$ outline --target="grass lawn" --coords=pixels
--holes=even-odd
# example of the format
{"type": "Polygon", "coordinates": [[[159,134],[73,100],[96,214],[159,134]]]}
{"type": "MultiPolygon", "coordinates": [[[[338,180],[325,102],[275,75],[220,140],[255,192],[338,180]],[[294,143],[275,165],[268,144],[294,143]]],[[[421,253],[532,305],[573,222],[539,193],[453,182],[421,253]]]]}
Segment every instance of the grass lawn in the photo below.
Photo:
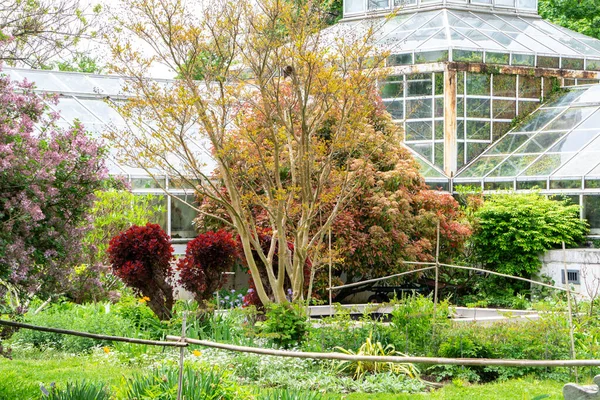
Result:
{"type": "Polygon", "coordinates": [[[40,383],[47,387],[53,382],[64,387],[67,381],[81,380],[83,379],[106,382],[112,385],[119,383],[124,375],[128,375],[141,370],[119,366],[112,366],[105,363],[97,363],[90,357],[81,356],[65,358],[60,357],[48,359],[18,359],[10,360],[0,357],[0,400],[18,400],[39,399],[41,394],[40,383]]]}
{"type": "Polygon", "coordinates": [[[346,397],[347,400],[397,400],[420,399],[461,400],[466,399],[489,400],[493,399],[506,400],[562,399],[562,388],[564,383],[547,380],[542,381],[531,379],[517,379],[504,382],[493,383],[478,385],[471,385],[457,386],[453,384],[449,384],[438,390],[422,394],[400,394],[396,395],[388,394],[351,394],[346,397]]]}

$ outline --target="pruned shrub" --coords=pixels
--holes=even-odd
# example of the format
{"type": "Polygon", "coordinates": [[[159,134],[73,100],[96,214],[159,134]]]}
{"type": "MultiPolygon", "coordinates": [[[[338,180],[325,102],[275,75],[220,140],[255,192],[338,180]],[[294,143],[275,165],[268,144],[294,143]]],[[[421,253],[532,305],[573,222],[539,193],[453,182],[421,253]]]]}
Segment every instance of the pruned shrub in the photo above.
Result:
{"type": "Polygon", "coordinates": [[[271,303],[267,304],[266,319],[263,324],[262,330],[262,334],[270,339],[276,345],[283,348],[289,348],[297,345],[301,343],[306,339],[306,335],[309,328],[309,324],[306,319],[305,309],[304,311],[302,304],[286,303],[271,303]]]}
{"type": "Polygon", "coordinates": [[[149,223],[144,226],[134,226],[114,237],[110,242],[108,250],[109,258],[114,274],[121,278],[125,284],[131,287],[136,291],[148,298],[148,305],[161,320],[170,319],[173,305],[173,289],[169,282],[172,275],[171,261],[173,256],[173,249],[170,243],[169,237],[158,224],[149,223]]]}
{"type": "Polygon", "coordinates": [[[177,270],[179,273],[179,284],[194,294],[195,298],[199,303],[203,300],[208,299],[216,291],[221,288],[225,281],[222,272],[229,271],[234,267],[237,257],[237,244],[230,233],[224,230],[220,230],[215,232],[211,231],[201,234],[196,238],[189,242],[186,249],[185,257],[181,258],[177,264],[177,270]]]}

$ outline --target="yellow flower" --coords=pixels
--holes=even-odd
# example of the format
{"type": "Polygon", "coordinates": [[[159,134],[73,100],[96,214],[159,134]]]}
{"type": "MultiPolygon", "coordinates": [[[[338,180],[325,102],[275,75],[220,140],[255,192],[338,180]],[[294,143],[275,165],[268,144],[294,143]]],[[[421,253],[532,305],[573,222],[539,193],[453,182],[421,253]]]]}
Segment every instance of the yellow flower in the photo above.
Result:
{"type": "Polygon", "coordinates": [[[194,356],[198,357],[201,356],[202,352],[201,354],[201,351],[197,350],[195,350],[192,352],[194,356]]]}
{"type": "Polygon", "coordinates": [[[150,299],[150,298],[146,296],[145,296],[140,299],[139,300],[140,303],[145,303],[151,300],[150,299]]]}
{"type": "Polygon", "coordinates": [[[103,347],[103,351],[107,354],[110,353],[110,348],[108,346],[104,346],[106,347],[103,347]]]}

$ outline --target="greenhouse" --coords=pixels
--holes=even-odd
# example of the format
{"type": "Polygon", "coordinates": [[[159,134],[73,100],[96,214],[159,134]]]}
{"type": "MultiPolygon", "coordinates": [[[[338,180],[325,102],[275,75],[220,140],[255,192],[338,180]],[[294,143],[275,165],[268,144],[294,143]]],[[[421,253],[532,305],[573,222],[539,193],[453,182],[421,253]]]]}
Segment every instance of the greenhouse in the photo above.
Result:
{"type": "MultiPolygon", "coordinates": [[[[116,76],[110,76],[63,72],[5,68],[1,71],[15,80],[35,82],[35,91],[39,94],[59,94],[59,100],[57,104],[51,101],[45,101],[52,111],[61,112],[57,125],[67,127],[77,120],[83,124],[86,130],[98,137],[109,127],[120,129],[136,129],[136,127],[127,123],[109,103],[127,100],[128,96],[123,90],[124,80],[116,76]]],[[[177,251],[183,251],[184,246],[177,246],[177,242],[184,244],[197,234],[192,224],[197,212],[186,203],[192,204],[196,201],[192,188],[183,185],[160,171],[152,171],[154,178],[142,169],[115,162],[116,154],[110,154],[107,164],[109,171],[112,175],[123,176],[130,184],[134,193],[143,194],[153,194],[157,205],[161,206],[164,211],[160,220],[155,222],[159,223],[172,238],[177,251]],[[172,196],[165,195],[165,188],[172,196]]],[[[205,172],[210,172],[213,168],[208,155],[205,159],[207,163],[205,172]]],[[[170,81],[157,79],[158,84],[168,85],[170,81]]],[[[199,151],[206,150],[199,147],[199,151]]]]}

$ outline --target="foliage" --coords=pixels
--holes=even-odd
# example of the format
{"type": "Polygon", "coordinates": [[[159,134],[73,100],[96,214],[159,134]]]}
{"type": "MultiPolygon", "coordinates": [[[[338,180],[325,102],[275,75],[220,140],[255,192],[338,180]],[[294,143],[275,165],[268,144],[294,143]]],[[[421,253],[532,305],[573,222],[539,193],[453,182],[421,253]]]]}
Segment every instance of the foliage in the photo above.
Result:
{"type": "Polygon", "coordinates": [[[222,287],[225,282],[225,278],[222,272],[231,271],[235,264],[237,256],[237,244],[230,233],[224,230],[220,230],[216,232],[209,231],[201,234],[187,244],[185,256],[178,261],[177,266],[177,270],[179,273],[179,284],[189,291],[193,293],[195,298],[199,303],[213,296],[214,292],[222,287]]]}
{"type": "Polygon", "coordinates": [[[266,317],[261,330],[263,334],[279,347],[288,348],[299,344],[304,341],[309,325],[306,319],[306,314],[302,304],[290,303],[282,303],[280,304],[274,303],[267,306],[266,317]]]}
{"type": "MultiPolygon", "coordinates": [[[[419,373],[418,369],[414,365],[407,363],[379,362],[364,361],[340,361],[339,364],[340,371],[344,372],[348,371],[352,372],[354,377],[358,378],[368,373],[373,374],[385,371],[389,371],[395,374],[404,374],[414,379],[419,373]]],[[[351,350],[339,347],[335,348],[343,353],[351,355],[372,356],[403,356],[403,354],[396,351],[393,345],[388,345],[384,347],[380,342],[373,342],[371,334],[356,352],[351,350]]]]}
{"type": "Polygon", "coordinates": [[[71,61],[67,61],[57,62],[56,66],[59,71],[79,72],[84,73],[97,74],[101,74],[105,68],[99,64],[100,60],[99,59],[77,51],[73,54],[73,57],[71,61]]]}
{"type": "MultiPolygon", "coordinates": [[[[53,304],[47,309],[36,314],[30,312],[24,316],[24,321],[33,325],[44,326],[101,334],[120,336],[128,333],[132,325],[131,323],[108,305],[101,304],[81,306],[70,303],[53,304]]],[[[112,345],[111,341],[104,341],[81,337],[26,329],[21,329],[10,338],[14,343],[32,345],[39,349],[43,349],[48,347],[73,353],[88,351],[94,347],[112,345]]]]}
{"type": "Polygon", "coordinates": [[[401,299],[395,303],[396,307],[392,312],[391,319],[394,334],[393,339],[399,349],[403,349],[406,354],[430,354],[434,351],[433,344],[433,336],[434,330],[449,325],[449,305],[447,299],[438,303],[434,321],[434,304],[431,297],[425,297],[421,295],[413,295],[401,299]]]}
{"type": "MultiPolygon", "coordinates": [[[[118,394],[118,398],[129,399],[154,399],[169,400],[177,398],[179,368],[169,367],[160,367],[147,374],[139,375],[126,379],[125,389],[122,389],[118,394]]],[[[183,381],[182,396],[187,399],[220,399],[224,400],[236,398],[235,389],[233,383],[229,381],[226,374],[216,369],[212,369],[207,371],[197,370],[187,365],[183,371],[183,381]]]]}
{"type": "MultiPolygon", "coordinates": [[[[106,174],[103,158],[104,151],[97,142],[86,135],[83,126],[78,124],[67,130],[61,130],[54,123],[59,116],[49,112],[41,99],[34,94],[30,83],[13,83],[6,75],[0,78],[0,278],[13,285],[22,293],[49,295],[68,288],[68,278],[81,256],[81,240],[88,228],[87,212],[94,198],[94,192],[99,189],[106,174]],[[41,133],[34,131],[34,124],[40,129],[41,133]]],[[[0,288],[1,295],[5,288],[0,288]]]]}
{"type": "Polygon", "coordinates": [[[48,64],[50,60],[60,57],[64,58],[73,53],[78,54],[75,50],[81,39],[89,39],[96,36],[97,17],[101,10],[99,5],[91,7],[82,7],[79,0],[33,0],[29,1],[15,0],[6,0],[0,6],[0,38],[5,37],[5,42],[0,44],[0,60],[14,66],[26,66],[32,68],[39,68],[48,64]]]}
{"type": "Polygon", "coordinates": [[[92,227],[83,239],[84,263],[75,268],[69,278],[71,289],[67,292],[67,296],[77,303],[105,300],[115,294],[114,290],[117,289],[118,281],[113,274],[109,274],[107,249],[110,239],[133,225],[143,225],[147,223],[156,221],[163,210],[153,204],[153,195],[135,195],[125,190],[109,189],[95,192],[96,199],[89,212],[89,217],[92,221],[92,227]]]}
{"type": "Polygon", "coordinates": [[[110,240],[108,251],[109,257],[114,273],[128,285],[148,298],[148,305],[161,320],[170,318],[173,305],[173,290],[168,281],[172,275],[171,261],[173,252],[169,237],[158,224],[148,223],[144,226],[133,226],[110,240]]]}
{"type": "Polygon", "coordinates": [[[563,240],[567,246],[572,246],[582,241],[588,230],[587,223],[579,218],[579,206],[570,204],[568,202],[551,200],[537,193],[523,195],[507,194],[490,196],[475,214],[478,221],[478,227],[472,238],[474,253],[474,260],[489,269],[503,273],[519,276],[529,276],[539,271],[541,263],[538,257],[544,251],[560,245],[563,240]]]}
{"type": "Polygon", "coordinates": [[[43,399],[54,400],[110,400],[112,396],[103,383],[96,383],[96,382],[81,380],[83,381],[68,382],[64,389],[60,389],[53,384],[51,386],[49,390],[42,385],[43,399]]]}
{"type": "Polygon", "coordinates": [[[256,398],[258,400],[319,400],[326,398],[318,392],[310,392],[306,391],[292,390],[285,388],[284,389],[260,390],[256,398]]]}
{"type": "Polygon", "coordinates": [[[201,198],[215,202],[228,217],[212,216],[233,228],[238,235],[245,259],[255,281],[257,295],[263,303],[287,301],[285,281],[289,281],[294,301],[304,299],[304,268],[308,259],[316,266],[326,233],[333,220],[363,182],[363,159],[380,145],[378,130],[367,118],[374,106],[375,84],[385,57],[374,57],[374,30],[369,29],[358,37],[330,40],[319,33],[324,26],[319,0],[295,1],[260,0],[258,4],[228,0],[214,1],[206,8],[201,1],[158,3],[148,0],[129,1],[118,19],[110,44],[115,60],[112,66],[115,72],[137,78],[128,81],[130,92],[140,95],[125,103],[115,105],[128,121],[141,129],[111,132],[107,134],[119,147],[124,161],[152,172],[158,168],[186,182],[195,182],[201,198]],[[143,75],[155,61],[171,66],[180,75],[174,87],[168,88],[149,82],[143,75]],[[203,172],[205,152],[190,146],[192,142],[210,144],[218,170],[213,178],[203,172]],[[133,49],[140,38],[157,51],[149,60],[133,49]],[[264,250],[259,238],[261,232],[258,228],[269,228],[272,243],[264,250]],[[253,251],[266,267],[267,280],[262,279],[253,251]],[[273,252],[276,245],[281,253],[277,259],[279,273],[275,275],[273,252]],[[149,119],[166,122],[156,125],[146,124],[149,119]],[[272,300],[264,289],[267,284],[273,292],[272,300]],[[203,82],[200,86],[196,80],[200,69],[203,82]]]}
{"type": "Polygon", "coordinates": [[[594,37],[600,40],[600,2],[596,0],[539,0],[539,14],[545,19],[588,36],[594,37]]]}

